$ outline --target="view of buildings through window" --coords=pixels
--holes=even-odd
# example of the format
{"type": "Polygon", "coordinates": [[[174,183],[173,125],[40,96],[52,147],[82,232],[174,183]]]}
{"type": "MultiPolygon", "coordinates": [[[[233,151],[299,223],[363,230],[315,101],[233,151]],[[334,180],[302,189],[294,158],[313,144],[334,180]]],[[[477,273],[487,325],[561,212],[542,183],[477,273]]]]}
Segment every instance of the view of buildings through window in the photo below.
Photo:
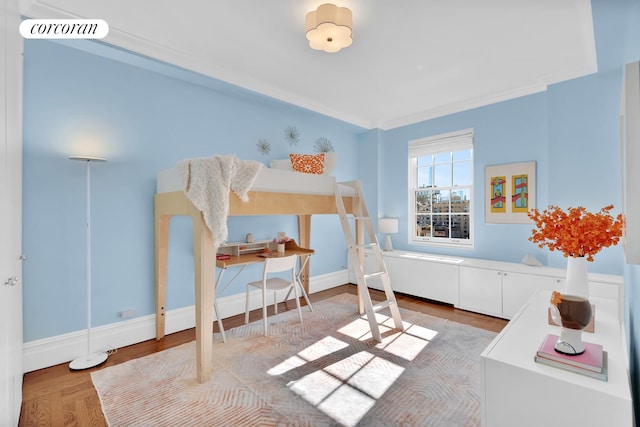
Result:
{"type": "Polygon", "coordinates": [[[472,242],[472,226],[473,162],[471,134],[463,134],[462,142],[458,134],[456,138],[446,137],[413,142],[409,150],[410,172],[410,199],[414,202],[410,214],[412,222],[415,226],[411,238],[414,243],[429,242],[469,246],[472,242]]]}

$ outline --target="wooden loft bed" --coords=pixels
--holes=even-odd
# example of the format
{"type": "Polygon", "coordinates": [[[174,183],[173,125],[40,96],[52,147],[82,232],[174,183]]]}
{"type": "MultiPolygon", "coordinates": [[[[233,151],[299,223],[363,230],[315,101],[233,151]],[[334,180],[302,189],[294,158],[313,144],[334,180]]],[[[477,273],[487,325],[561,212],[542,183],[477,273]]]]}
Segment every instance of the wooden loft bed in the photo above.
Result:
{"type": "MultiPolygon", "coordinates": [[[[168,243],[170,218],[177,215],[191,216],[193,225],[196,322],[196,350],[197,378],[200,383],[208,381],[211,376],[211,363],[213,339],[212,329],[214,308],[216,255],[214,251],[215,243],[211,232],[206,226],[202,214],[189,200],[182,190],[155,194],[155,254],[156,276],[156,340],[163,339],[165,331],[166,291],[168,256],[168,243]]],[[[234,192],[229,193],[229,216],[250,215],[298,215],[299,244],[303,247],[309,247],[311,228],[311,214],[337,214],[335,195],[304,194],[280,192],[249,191],[249,202],[242,202],[234,192]]],[[[347,213],[352,214],[357,205],[357,196],[343,197],[347,213]]],[[[309,275],[309,262],[300,275],[304,288],[308,291],[309,275]]],[[[357,240],[361,242],[364,234],[356,230],[357,240]]]]}

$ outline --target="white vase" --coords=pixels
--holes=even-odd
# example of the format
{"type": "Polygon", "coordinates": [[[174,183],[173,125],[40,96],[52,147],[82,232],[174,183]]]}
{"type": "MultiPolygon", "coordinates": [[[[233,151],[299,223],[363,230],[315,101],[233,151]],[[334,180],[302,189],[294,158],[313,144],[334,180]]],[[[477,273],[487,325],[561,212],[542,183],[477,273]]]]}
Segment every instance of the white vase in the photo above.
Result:
{"type": "Polygon", "coordinates": [[[587,261],[585,257],[568,257],[567,266],[566,286],[565,293],[569,295],[574,295],[583,297],[588,299],[589,295],[587,261]]]}

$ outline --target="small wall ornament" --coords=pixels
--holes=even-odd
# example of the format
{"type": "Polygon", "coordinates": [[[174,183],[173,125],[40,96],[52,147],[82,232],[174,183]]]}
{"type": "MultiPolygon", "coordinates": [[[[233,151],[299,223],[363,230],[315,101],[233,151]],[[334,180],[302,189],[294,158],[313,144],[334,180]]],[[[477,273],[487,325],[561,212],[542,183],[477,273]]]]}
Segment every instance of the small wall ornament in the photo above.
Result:
{"type": "Polygon", "coordinates": [[[332,144],[327,138],[321,137],[316,140],[314,144],[314,151],[318,153],[325,153],[329,152],[334,151],[332,144]]]}
{"type": "Polygon", "coordinates": [[[271,149],[271,144],[265,139],[260,139],[256,145],[257,147],[258,152],[263,155],[267,155],[270,153],[271,149]]]}
{"type": "Polygon", "coordinates": [[[286,128],[285,127],[284,134],[285,140],[289,145],[293,146],[297,145],[301,138],[299,131],[295,128],[297,127],[290,126],[286,128]]]}

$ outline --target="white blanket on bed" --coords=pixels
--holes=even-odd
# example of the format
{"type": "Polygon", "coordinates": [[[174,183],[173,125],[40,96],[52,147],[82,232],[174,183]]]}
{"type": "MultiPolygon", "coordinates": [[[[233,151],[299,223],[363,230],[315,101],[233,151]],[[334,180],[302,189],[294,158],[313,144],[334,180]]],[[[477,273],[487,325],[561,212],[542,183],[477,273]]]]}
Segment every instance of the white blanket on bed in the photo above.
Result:
{"type": "Polygon", "coordinates": [[[259,170],[263,165],[257,162],[248,160],[241,160],[233,156],[225,155],[194,159],[188,159],[180,161],[177,166],[183,184],[183,188],[188,199],[202,212],[205,223],[210,230],[217,245],[226,240],[228,235],[227,220],[229,209],[229,191],[232,190],[242,201],[248,201],[247,193],[253,184],[259,170]]]}

